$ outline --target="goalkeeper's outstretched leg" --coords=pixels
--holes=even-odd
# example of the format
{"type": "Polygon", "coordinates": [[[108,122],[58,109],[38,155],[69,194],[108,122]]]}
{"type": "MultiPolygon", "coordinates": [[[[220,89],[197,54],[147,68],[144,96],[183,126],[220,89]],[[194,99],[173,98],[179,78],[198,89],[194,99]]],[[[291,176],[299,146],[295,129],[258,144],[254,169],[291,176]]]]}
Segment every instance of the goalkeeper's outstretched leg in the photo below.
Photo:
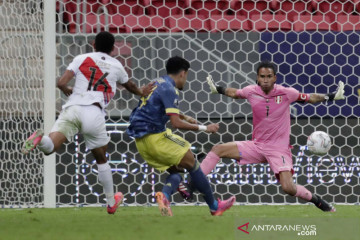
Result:
{"type": "Polygon", "coordinates": [[[303,186],[294,184],[292,174],[293,172],[291,151],[277,151],[272,148],[260,145],[251,141],[242,141],[240,142],[232,142],[216,145],[215,145],[202,162],[200,166],[204,174],[208,175],[220,160],[222,158],[229,158],[237,160],[241,164],[251,164],[264,163],[268,162],[277,179],[278,179],[284,192],[292,196],[298,197],[308,202],[312,202],[317,207],[323,211],[331,212],[335,212],[336,210],[333,206],[322,199],[317,195],[313,194],[303,186]]]}
{"type": "Polygon", "coordinates": [[[292,196],[294,196],[299,198],[305,201],[314,203],[314,205],[323,211],[328,212],[334,212],[337,210],[333,206],[324,200],[320,198],[320,196],[313,194],[303,186],[294,184],[292,174],[290,171],[284,171],[279,173],[278,178],[280,182],[282,188],[284,192],[292,196]]]}

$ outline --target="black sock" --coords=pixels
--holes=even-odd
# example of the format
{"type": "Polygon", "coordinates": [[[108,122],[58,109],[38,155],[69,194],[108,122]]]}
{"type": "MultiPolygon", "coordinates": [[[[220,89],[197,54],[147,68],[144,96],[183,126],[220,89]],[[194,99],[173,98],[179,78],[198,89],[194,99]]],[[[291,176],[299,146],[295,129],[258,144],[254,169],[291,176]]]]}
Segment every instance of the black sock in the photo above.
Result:
{"type": "Polygon", "coordinates": [[[312,193],[312,197],[310,201],[316,205],[319,203],[319,197],[317,195],[313,194],[312,193]]]}

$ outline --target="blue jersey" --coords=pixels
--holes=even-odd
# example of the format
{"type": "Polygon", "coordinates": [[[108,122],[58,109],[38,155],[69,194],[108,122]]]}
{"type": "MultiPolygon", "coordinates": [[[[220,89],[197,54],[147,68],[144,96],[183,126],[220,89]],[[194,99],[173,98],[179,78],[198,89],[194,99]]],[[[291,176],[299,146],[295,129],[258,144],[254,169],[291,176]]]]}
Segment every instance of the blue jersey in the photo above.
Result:
{"type": "Polygon", "coordinates": [[[154,89],[147,97],[143,97],[139,100],[139,104],[132,112],[130,118],[130,125],[126,131],[128,135],[129,135],[135,138],[140,138],[147,134],[164,132],[166,129],[166,124],[170,119],[169,115],[174,114],[179,114],[178,104],[179,94],[177,89],[176,89],[174,80],[168,76],[164,76],[159,78],[155,79],[155,85],[154,89]]]}

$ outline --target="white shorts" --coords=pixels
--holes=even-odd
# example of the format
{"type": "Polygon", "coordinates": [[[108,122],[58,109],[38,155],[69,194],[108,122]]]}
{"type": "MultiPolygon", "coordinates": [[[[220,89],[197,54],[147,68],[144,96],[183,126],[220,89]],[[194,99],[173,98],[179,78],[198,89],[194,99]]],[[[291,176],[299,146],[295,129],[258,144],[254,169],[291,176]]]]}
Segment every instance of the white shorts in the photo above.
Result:
{"type": "Polygon", "coordinates": [[[75,134],[79,133],[83,134],[85,142],[87,148],[91,150],[97,148],[107,145],[110,140],[110,138],[107,133],[105,124],[105,120],[103,112],[98,106],[92,105],[85,105],[87,106],[79,105],[74,105],[63,109],[55,123],[51,131],[52,132],[60,132],[64,134],[68,141],[72,141],[75,134]]]}

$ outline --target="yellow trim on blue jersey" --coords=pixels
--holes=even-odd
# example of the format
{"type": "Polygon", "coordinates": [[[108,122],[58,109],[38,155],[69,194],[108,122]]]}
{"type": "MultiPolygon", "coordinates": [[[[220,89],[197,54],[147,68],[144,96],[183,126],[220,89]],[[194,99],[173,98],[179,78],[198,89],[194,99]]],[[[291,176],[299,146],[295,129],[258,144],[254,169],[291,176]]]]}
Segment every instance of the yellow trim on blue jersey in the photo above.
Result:
{"type": "Polygon", "coordinates": [[[178,96],[179,95],[179,91],[175,88],[175,92],[178,96]]]}
{"type": "Polygon", "coordinates": [[[161,78],[159,78],[155,80],[160,84],[164,83],[165,81],[166,83],[165,79],[161,78]]]}
{"type": "Polygon", "coordinates": [[[152,90],[150,94],[149,95],[145,97],[141,97],[141,101],[142,101],[140,106],[138,107],[141,108],[147,104],[147,102],[155,90],[158,86],[155,86],[152,90]]]}
{"type": "Polygon", "coordinates": [[[169,113],[173,113],[180,114],[180,113],[179,109],[173,108],[167,108],[166,111],[167,115],[169,113]]]}

